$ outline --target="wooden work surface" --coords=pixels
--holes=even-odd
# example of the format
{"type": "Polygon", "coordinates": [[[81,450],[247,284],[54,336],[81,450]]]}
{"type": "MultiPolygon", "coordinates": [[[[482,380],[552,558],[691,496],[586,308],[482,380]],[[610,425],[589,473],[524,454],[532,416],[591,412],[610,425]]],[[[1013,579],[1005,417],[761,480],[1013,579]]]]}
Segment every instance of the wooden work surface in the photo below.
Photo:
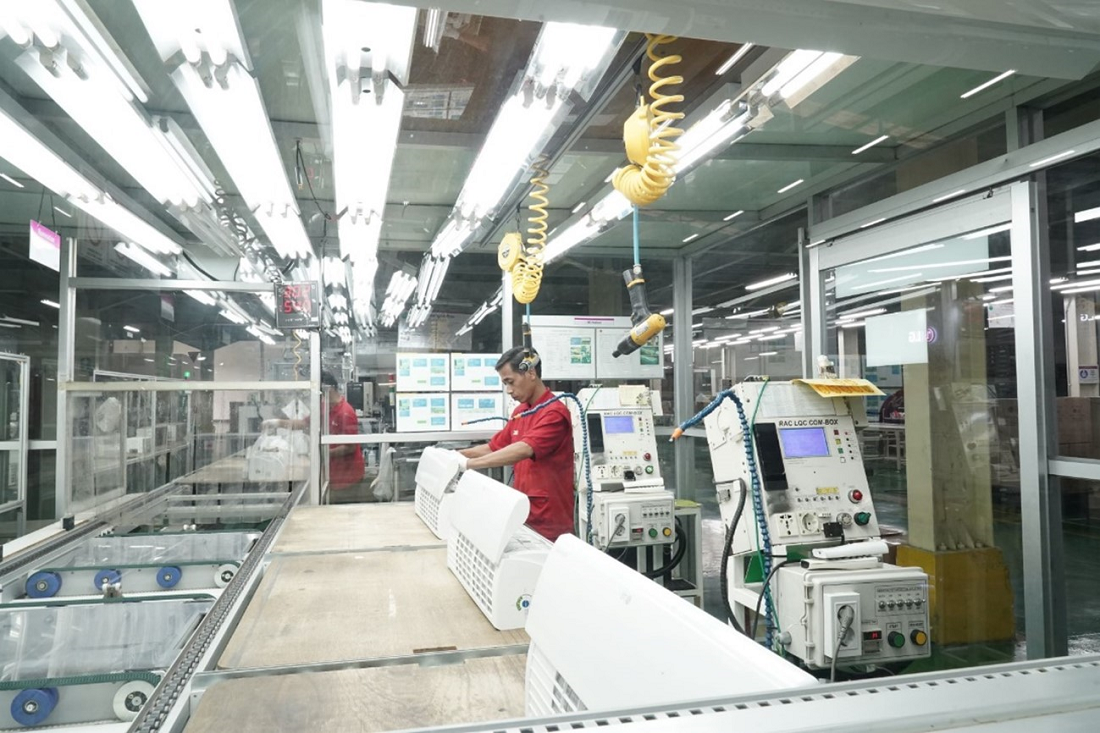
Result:
{"type": "Polygon", "coordinates": [[[391,503],[315,506],[298,506],[291,511],[271,552],[276,553],[293,553],[367,551],[401,547],[411,548],[446,547],[446,542],[437,538],[416,515],[412,503],[391,503]]]}
{"type": "Polygon", "coordinates": [[[186,728],[187,733],[264,733],[275,731],[322,733],[352,731],[383,731],[490,721],[524,716],[525,654],[465,660],[461,663],[428,667],[409,665],[247,678],[223,681],[205,691],[186,728]]]}
{"type": "Polygon", "coordinates": [[[288,472],[285,478],[281,478],[275,481],[249,481],[248,476],[247,458],[243,452],[213,462],[188,474],[176,479],[176,483],[187,484],[266,484],[296,481],[305,481],[308,477],[308,462],[301,465],[288,472]]]}
{"type": "Polygon", "coordinates": [[[403,656],[426,651],[463,650],[529,643],[529,637],[521,630],[502,632],[493,628],[446,566],[446,548],[411,551],[389,551],[319,555],[275,555],[218,663],[220,668],[252,668],[403,656]]]}

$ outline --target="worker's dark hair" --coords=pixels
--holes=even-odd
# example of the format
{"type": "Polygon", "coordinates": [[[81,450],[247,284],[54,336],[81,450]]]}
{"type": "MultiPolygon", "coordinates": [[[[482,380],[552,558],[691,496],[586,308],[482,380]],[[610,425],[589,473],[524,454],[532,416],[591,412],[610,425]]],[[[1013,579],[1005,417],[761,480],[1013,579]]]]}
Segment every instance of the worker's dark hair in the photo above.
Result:
{"type": "Polygon", "coordinates": [[[339,384],[333,374],[326,370],[322,370],[320,381],[322,386],[330,386],[339,389],[339,384]]]}
{"type": "Polygon", "coordinates": [[[533,368],[536,375],[541,379],[542,373],[541,359],[535,350],[521,345],[513,348],[504,353],[497,361],[495,368],[498,372],[506,365],[510,366],[515,373],[520,374],[528,372],[533,368]]]}

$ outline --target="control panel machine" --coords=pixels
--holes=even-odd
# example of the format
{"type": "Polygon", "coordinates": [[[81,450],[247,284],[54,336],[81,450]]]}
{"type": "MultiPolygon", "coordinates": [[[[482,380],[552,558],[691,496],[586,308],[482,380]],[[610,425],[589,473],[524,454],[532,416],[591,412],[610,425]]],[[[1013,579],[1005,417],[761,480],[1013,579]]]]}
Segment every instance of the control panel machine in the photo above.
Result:
{"type": "Polygon", "coordinates": [[[816,669],[839,666],[889,663],[929,656],[927,577],[920,569],[895,567],[880,561],[887,548],[880,538],[879,525],[858,442],[855,415],[863,414],[861,400],[842,395],[844,390],[820,384],[840,380],[796,380],[791,382],[751,381],[736,385],[731,391],[741,405],[728,398],[706,417],[705,424],[722,518],[727,531],[726,569],[730,609],[740,620],[760,608],[762,626],[775,643],[816,669]],[[764,594],[761,567],[775,570],[764,594]]]}
{"type": "Polygon", "coordinates": [[[580,537],[587,537],[587,486],[583,450],[586,433],[590,454],[593,497],[592,530],[597,546],[603,548],[668,544],[674,541],[674,496],[665,487],[658,460],[654,416],[661,414],[660,394],[645,387],[637,386],[622,386],[613,388],[594,387],[581,390],[576,397],[586,408],[583,424],[575,406],[571,406],[574,430],[576,476],[575,481],[580,497],[580,537]]]}

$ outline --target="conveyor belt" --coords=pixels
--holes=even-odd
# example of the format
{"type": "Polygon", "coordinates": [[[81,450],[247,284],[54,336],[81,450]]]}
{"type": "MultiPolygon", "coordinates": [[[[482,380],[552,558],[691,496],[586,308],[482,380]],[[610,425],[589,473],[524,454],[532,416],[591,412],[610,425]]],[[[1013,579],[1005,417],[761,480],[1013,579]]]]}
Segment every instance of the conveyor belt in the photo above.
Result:
{"type": "Polygon", "coordinates": [[[446,548],[411,551],[388,551],[297,556],[275,556],[219,661],[218,668],[266,667],[401,656],[427,651],[475,649],[529,643],[529,639],[523,631],[500,632],[493,628],[446,567],[446,548]]]}
{"type": "Polygon", "coordinates": [[[294,554],[366,551],[404,547],[416,548],[429,547],[445,547],[446,543],[433,535],[416,515],[409,503],[380,503],[372,504],[321,506],[300,506],[293,509],[285,522],[282,530],[272,549],[273,553],[294,554]]]}
{"type": "Polygon", "coordinates": [[[465,660],[461,663],[432,667],[409,665],[234,679],[219,682],[204,693],[185,730],[189,733],[265,733],[273,731],[324,733],[350,731],[380,731],[516,718],[523,714],[525,654],[465,660]]]}

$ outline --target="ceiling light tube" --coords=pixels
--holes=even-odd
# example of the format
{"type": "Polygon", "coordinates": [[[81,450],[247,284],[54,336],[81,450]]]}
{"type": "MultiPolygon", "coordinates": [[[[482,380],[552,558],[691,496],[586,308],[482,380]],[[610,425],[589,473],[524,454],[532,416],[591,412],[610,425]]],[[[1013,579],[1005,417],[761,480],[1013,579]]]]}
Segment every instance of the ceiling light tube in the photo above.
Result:
{"type": "Polygon", "coordinates": [[[153,256],[144,250],[129,243],[120,242],[116,244],[114,250],[153,273],[165,277],[169,277],[172,273],[168,266],[154,258],[153,256]]]}
{"type": "Polygon", "coordinates": [[[1010,222],[1005,224],[998,225],[982,229],[962,236],[961,239],[966,240],[971,240],[992,235],[1010,230],[1011,226],[1010,222]]]}
{"type": "Polygon", "coordinates": [[[7,174],[0,173],[0,178],[1,178],[19,189],[23,189],[25,186],[21,183],[7,174]]]}
{"type": "Polygon", "coordinates": [[[1015,70],[1008,70],[960,95],[960,99],[967,99],[1016,73],[1015,70]]]}
{"type": "Polygon", "coordinates": [[[799,92],[813,83],[839,61],[845,57],[841,53],[822,53],[792,79],[780,88],[780,95],[784,100],[788,100],[799,92]]]}
{"type": "Polygon", "coordinates": [[[748,123],[752,118],[752,112],[743,105],[739,105],[732,100],[725,100],[705,117],[689,127],[677,143],[680,147],[677,159],[673,167],[676,174],[681,174],[698,161],[730,143],[735,137],[748,131],[748,123]]]}
{"type": "Polygon", "coordinates": [[[727,72],[731,68],[753,48],[755,44],[751,43],[745,43],[728,59],[716,70],[715,74],[720,77],[727,72]]]}
{"type": "Polygon", "coordinates": [[[857,155],[882,142],[890,138],[889,136],[884,134],[875,139],[852,151],[851,155],[857,155]]]}
{"type": "Polygon", "coordinates": [[[750,284],[744,287],[748,291],[753,291],[784,283],[797,278],[797,273],[790,272],[785,274],[750,284]]]}
{"type": "Polygon", "coordinates": [[[806,69],[823,55],[821,51],[807,50],[797,50],[790,53],[783,61],[778,64],[769,80],[762,86],[761,93],[766,97],[770,97],[806,69]]]}
{"type": "Polygon", "coordinates": [[[804,179],[799,179],[783,187],[776,192],[781,194],[791,190],[796,187],[800,185],[804,182],[804,179]]]}
{"type": "Polygon", "coordinates": [[[185,290],[184,293],[196,301],[204,305],[213,306],[218,302],[216,298],[203,291],[195,290],[185,290]]]}
{"type": "Polygon", "coordinates": [[[698,233],[693,233],[687,237],[682,240],[683,243],[688,243],[695,240],[695,239],[699,238],[700,234],[698,233]]]}
{"type": "MultiPolygon", "coordinates": [[[[1100,218],[1100,207],[1096,207],[1080,211],[1074,212],[1074,223],[1080,223],[1100,218]]],[[[9,177],[0,174],[0,176],[10,181],[9,177]]]]}
{"type": "Polygon", "coordinates": [[[141,329],[130,325],[123,325],[123,329],[131,333],[141,333],[141,329]]]}
{"type": "Polygon", "coordinates": [[[730,214],[723,218],[723,221],[727,222],[743,214],[745,210],[739,210],[730,214]]]}
{"type": "Polygon", "coordinates": [[[261,341],[269,345],[275,346],[276,342],[272,338],[254,325],[250,325],[246,327],[247,331],[261,341]]]}
{"type": "Polygon", "coordinates": [[[52,308],[58,309],[60,308],[60,304],[52,300],[48,299],[40,299],[40,303],[48,306],[52,308]]]}

